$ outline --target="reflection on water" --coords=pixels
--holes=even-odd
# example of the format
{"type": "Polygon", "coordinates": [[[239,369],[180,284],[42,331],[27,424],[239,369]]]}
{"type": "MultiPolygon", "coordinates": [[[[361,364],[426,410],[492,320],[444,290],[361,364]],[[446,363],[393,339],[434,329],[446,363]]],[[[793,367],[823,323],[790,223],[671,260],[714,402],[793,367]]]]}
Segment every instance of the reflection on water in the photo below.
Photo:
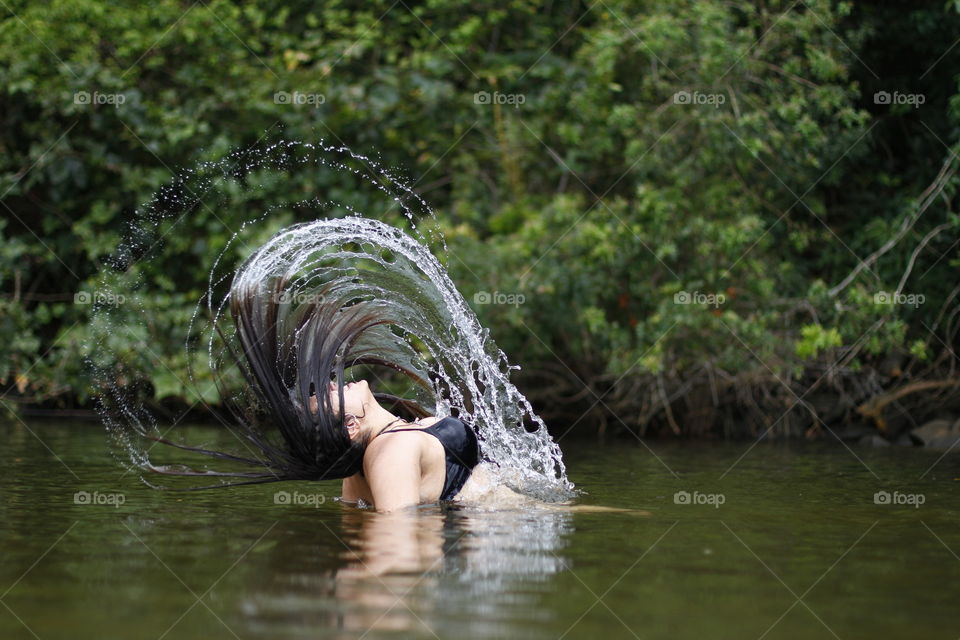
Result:
{"type": "MultiPolygon", "coordinates": [[[[568,562],[561,553],[572,530],[571,513],[544,509],[490,511],[456,505],[434,505],[409,512],[383,513],[344,507],[338,532],[321,520],[317,534],[324,545],[334,539],[341,546],[336,567],[325,571],[321,579],[295,572],[275,575],[286,584],[274,584],[244,600],[243,609],[255,626],[275,627],[287,618],[291,626],[302,626],[304,610],[318,611],[317,628],[336,629],[351,637],[375,631],[416,631],[431,635],[447,627],[476,636],[496,635],[498,616],[508,609],[535,606],[532,585],[547,582],[551,576],[565,569],[568,562]]],[[[286,557],[290,549],[276,546],[276,552],[286,557]]]]}
{"type": "MultiPolygon", "coordinates": [[[[107,454],[103,429],[88,424],[0,422],[0,640],[67,640],[113,638],[132,640],[382,638],[647,638],[661,640],[720,638],[956,638],[959,623],[954,586],[959,572],[960,457],[913,449],[882,450],[796,445],[746,445],[650,446],[562,441],[573,480],[587,491],[578,504],[644,509],[651,515],[517,508],[427,507],[402,515],[361,511],[335,502],[337,483],[301,483],[190,493],[154,491],[119,470],[107,454]],[[878,490],[924,495],[922,506],[876,503],[878,490]],[[277,491],[308,493],[324,500],[278,504],[277,491]],[[74,501],[79,491],[124,498],[103,503],[74,501]],[[699,501],[692,496],[720,496],[724,501],[699,501]]],[[[204,426],[191,435],[206,443],[231,436],[204,426]]]]}

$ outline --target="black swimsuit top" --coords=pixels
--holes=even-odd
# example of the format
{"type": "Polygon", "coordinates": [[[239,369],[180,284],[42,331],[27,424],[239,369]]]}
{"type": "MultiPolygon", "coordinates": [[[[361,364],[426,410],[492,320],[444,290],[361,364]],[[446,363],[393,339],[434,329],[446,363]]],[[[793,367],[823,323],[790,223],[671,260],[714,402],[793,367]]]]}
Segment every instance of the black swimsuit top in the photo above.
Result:
{"type": "Polygon", "coordinates": [[[445,451],[446,473],[443,490],[440,496],[440,500],[450,500],[457,494],[464,485],[469,477],[473,468],[479,463],[479,447],[476,435],[473,430],[456,417],[444,417],[426,428],[394,429],[385,431],[381,433],[393,433],[405,431],[421,431],[432,435],[440,441],[445,451]]]}

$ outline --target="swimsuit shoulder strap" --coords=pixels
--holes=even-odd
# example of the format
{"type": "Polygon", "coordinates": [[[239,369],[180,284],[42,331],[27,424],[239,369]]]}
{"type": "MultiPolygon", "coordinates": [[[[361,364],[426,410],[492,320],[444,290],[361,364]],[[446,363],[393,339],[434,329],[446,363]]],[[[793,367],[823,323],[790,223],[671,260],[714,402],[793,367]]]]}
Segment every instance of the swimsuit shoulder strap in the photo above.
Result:
{"type": "Polygon", "coordinates": [[[425,427],[417,428],[404,428],[390,429],[379,432],[382,434],[410,431],[419,431],[423,432],[432,433],[432,431],[428,431],[438,425],[442,422],[446,420],[451,417],[446,417],[440,419],[429,425],[425,427]]]}

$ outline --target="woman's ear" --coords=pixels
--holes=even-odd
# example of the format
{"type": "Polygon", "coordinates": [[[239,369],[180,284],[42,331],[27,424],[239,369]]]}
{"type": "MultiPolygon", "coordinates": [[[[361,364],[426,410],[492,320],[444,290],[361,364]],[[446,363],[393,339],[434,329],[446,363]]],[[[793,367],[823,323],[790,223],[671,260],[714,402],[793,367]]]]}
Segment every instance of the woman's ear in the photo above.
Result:
{"type": "Polygon", "coordinates": [[[359,425],[359,421],[357,417],[351,414],[346,414],[345,418],[344,423],[347,429],[349,437],[352,439],[359,433],[360,426],[359,425]]]}

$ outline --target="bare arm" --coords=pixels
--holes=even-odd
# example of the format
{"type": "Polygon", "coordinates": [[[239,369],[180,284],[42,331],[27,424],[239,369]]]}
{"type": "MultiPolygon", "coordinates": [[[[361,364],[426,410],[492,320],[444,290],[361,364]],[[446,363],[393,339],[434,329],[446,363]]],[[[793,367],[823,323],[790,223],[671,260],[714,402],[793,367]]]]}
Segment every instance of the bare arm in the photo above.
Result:
{"type": "Polygon", "coordinates": [[[369,485],[363,475],[358,473],[343,479],[342,494],[342,500],[346,502],[357,502],[360,498],[371,505],[374,501],[369,485]]]}
{"type": "Polygon", "coordinates": [[[364,459],[364,470],[371,492],[374,504],[378,512],[388,512],[419,504],[420,500],[421,470],[419,441],[412,438],[395,438],[386,444],[369,451],[364,459]]]}

